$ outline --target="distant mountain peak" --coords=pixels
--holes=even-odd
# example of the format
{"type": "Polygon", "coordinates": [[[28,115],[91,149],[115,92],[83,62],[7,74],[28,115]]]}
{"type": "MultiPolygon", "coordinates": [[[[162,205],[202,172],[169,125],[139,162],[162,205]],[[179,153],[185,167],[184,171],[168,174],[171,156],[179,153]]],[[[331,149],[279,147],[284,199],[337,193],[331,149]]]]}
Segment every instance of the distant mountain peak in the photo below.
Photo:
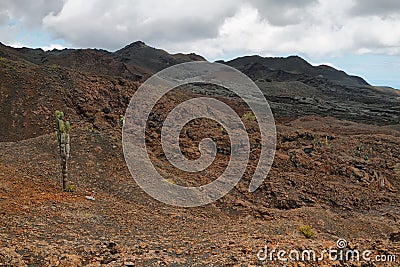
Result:
{"type": "Polygon", "coordinates": [[[290,75],[294,80],[296,75],[305,75],[311,78],[314,77],[323,77],[331,81],[342,85],[359,86],[368,86],[368,83],[360,77],[352,76],[347,74],[343,71],[327,66],[314,66],[298,55],[293,55],[286,57],[262,57],[256,55],[252,56],[248,56],[240,57],[224,63],[245,72],[245,74],[252,76],[252,77],[262,75],[267,76],[276,71],[284,71],[289,75],[283,79],[288,79],[290,75]],[[258,73],[254,73],[255,70],[258,73]]]}
{"type": "Polygon", "coordinates": [[[176,64],[193,61],[199,61],[206,60],[200,56],[193,53],[187,54],[179,53],[175,54],[171,54],[166,51],[162,49],[155,48],[147,45],[142,41],[136,41],[113,53],[113,58],[121,62],[125,63],[129,65],[140,67],[146,70],[147,73],[154,73],[159,71],[165,68],[176,64]]]}
{"type": "Polygon", "coordinates": [[[150,47],[148,46],[144,43],[145,42],[139,40],[125,46],[124,48],[120,49],[121,50],[133,48],[137,49],[136,48],[150,47]]]}
{"type": "Polygon", "coordinates": [[[305,63],[308,65],[312,65],[311,64],[301,57],[297,55],[291,55],[283,59],[296,61],[298,62],[305,63]]]}

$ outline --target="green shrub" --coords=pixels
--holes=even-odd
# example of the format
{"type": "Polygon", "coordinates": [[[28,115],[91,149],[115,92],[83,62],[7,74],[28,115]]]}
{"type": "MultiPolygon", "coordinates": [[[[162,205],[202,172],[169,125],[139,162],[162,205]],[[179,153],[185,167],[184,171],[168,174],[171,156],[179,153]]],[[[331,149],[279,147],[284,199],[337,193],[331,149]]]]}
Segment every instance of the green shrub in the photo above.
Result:
{"type": "Polygon", "coordinates": [[[367,147],[362,144],[358,145],[357,145],[354,150],[354,155],[356,156],[364,159],[364,161],[369,162],[369,160],[372,156],[373,158],[373,151],[372,147],[370,148],[367,147]]]}
{"type": "Polygon", "coordinates": [[[120,122],[121,126],[124,126],[125,124],[125,116],[124,115],[120,115],[120,122]]]}
{"type": "Polygon", "coordinates": [[[59,65],[55,64],[51,64],[53,65],[50,65],[50,69],[54,71],[58,70],[59,69],[59,65]]]}
{"type": "Polygon", "coordinates": [[[312,145],[315,147],[326,147],[331,148],[332,146],[332,144],[328,141],[331,140],[329,137],[330,136],[325,136],[324,140],[322,141],[318,138],[314,138],[312,142],[312,145]]]}
{"type": "Polygon", "coordinates": [[[299,230],[306,238],[311,238],[314,234],[314,233],[311,227],[307,225],[304,225],[300,227],[299,230]]]}
{"type": "Polygon", "coordinates": [[[74,192],[76,188],[76,186],[74,185],[68,185],[65,189],[64,187],[64,192],[74,192]]]}
{"type": "Polygon", "coordinates": [[[14,66],[13,67],[13,63],[12,61],[7,59],[3,57],[0,57],[0,67],[7,69],[14,70],[16,70],[14,66]]]}
{"type": "Polygon", "coordinates": [[[248,113],[244,113],[242,117],[243,120],[254,121],[256,120],[256,116],[251,112],[246,112],[248,113]]]}

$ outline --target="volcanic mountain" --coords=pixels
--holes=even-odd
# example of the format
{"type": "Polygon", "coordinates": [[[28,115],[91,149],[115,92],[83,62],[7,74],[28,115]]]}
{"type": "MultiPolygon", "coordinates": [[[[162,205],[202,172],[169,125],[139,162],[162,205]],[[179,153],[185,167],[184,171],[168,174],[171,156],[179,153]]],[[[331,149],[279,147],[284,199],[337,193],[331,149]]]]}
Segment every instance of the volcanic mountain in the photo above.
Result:
{"type": "MultiPolygon", "coordinates": [[[[142,42],[135,42],[115,52],[96,49],[71,49],[44,51],[40,49],[14,48],[0,44],[0,265],[13,266],[255,266],[265,264],[257,259],[257,253],[266,246],[270,249],[312,249],[319,251],[337,246],[336,242],[339,238],[348,240],[347,249],[371,250],[375,254],[400,255],[400,93],[392,88],[371,86],[361,78],[327,66],[312,66],[300,57],[274,58],[247,56],[220,63],[234,67],[246,74],[257,84],[270,104],[276,120],[277,138],[275,158],[271,170],[260,188],[251,194],[248,190],[260,153],[260,130],[248,107],[231,92],[218,87],[178,88],[162,98],[151,113],[146,130],[146,143],[149,159],[166,182],[187,186],[205,185],[223,173],[231,151],[229,135],[216,121],[204,119],[190,121],[181,131],[180,146],[183,155],[191,161],[200,157],[199,142],[211,136],[217,145],[217,156],[209,168],[197,173],[184,172],[171,164],[163,152],[160,133],[166,115],[175,107],[186,100],[204,95],[215,98],[232,107],[242,119],[249,134],[251,152],[247,167],[241,181],[225,196],[212,204],[195,208],[179,208],[164,204],[150,197],[137,185],[126,167],[121,140],[121,129],[126,108],[136,90],[146,78],[160,70],[178,63],[205,60],[201,56],[193,54],[170,54],[163,50],[150,47],[142,42]],[[54,112],[61,109],[71,123],[71,157],[69,161],[69,179],[76,187],[75,192],[62,192],[61,187],[61,173],[54,131],[54,112]],[[299,230],[309,225],[311,236],[299,230]]],[[[286,266],[359,266],[345,261],[331,261],[327,258],[320,261],[286,262],[286,266]]],[[[386,266],[398,266],[398,262],[385,262],[386,266]]],[[[360,266],[373,266],[365,260],[360,266]]]]}
{"type": "MultiPolygon", "coordinates": [[[[265,58],[258,56],[246,56],[226,62],[218,61],[236,68],[247,75],[256,82],[270,103],[276,117],[297,117],[307,115],[316,115],[329,116],[352,121],[370,123],[381,125],[396,124],[400,121],[399,91],[390,88],[376,87],[371,86],[360,77],[347,75],[346,73],[327,66],[313,66],[298,56],[292,56],[285,58],[265,58]]],[[[102,78],[125,79],[130,82],[140,82],[161,69],[180,63],[192,61],[206,60],[197,54],[170,54],[163,50],[150,47],[138,41],[114,52],[96,49],[71,49],[44,51],[40,49],[18,48],[13,48],[0,44],[0,55],[3,59],[3,66],[15,64],[23,64],[25,69],[35,69],[35,75],[42,76],[50,86],[56,86],[48,80],[55,79],[62,83],[57,86],[63,88],[63,84],[68,77],[61,77],[55,70],[62,72],[72,72],[76,75],[95,75],[102,78]]],[[[11,86],[2,86],[2,95],[22,94],[22,90],[16,90],[11,86]]],[[[20,75],[14,71],[10,71],[10,77],[3,77],[3,84],[15,83],[15,77],[20,75]]],[[[12,106],[16,99],[10,96],[2,99],[3,106],[12,106]]],[[[211,88],[211,94],[220,95],[228,95],[230,93],[219,89],[215,90],[211,88]]],[[[28,86],[34,77],[23,77],[22,79],[30,79],[26,83],[27,90],[33,90],[37,86],[28,86]]],[[[79,80],[74,77],[70,82],[75,83],[79,80]]],[[[10,126],[5,119],[4,125],[10,126]]],[[[20,101],[24,96],[18,95],[20,101]]],[[[12,125],[6,129],[14,129],[12,125]]],[[[16,114],[19,112],[10,111],[16,114]]],[[[17,71],[21,71],[17,66],[17,71]]]]}

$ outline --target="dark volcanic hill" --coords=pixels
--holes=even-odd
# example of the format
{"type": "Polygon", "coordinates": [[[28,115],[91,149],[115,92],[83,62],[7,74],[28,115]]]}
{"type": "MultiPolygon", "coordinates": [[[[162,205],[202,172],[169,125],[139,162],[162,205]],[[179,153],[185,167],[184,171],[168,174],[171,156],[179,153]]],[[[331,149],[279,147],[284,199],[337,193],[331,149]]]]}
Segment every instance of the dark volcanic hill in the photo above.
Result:
{"type": "Polygon", "coordinates": [[[167,67],[181,63],[192,61],[202,61],[206,60],[202,57],[193,53],[189,54],[170,54],[162,49],[158,49],[151,47],[147,46],[144,42],[137,41],[113,53],[113,57],[117,60],[125,63],[129,65],[134,65],[139,66],[147,70],[152,73],[155,73],[167,67]]]}
{"type": "Polygon", "coordinates": [[[276,116],[295,117],[306,115],[316,115],[329,116],[354,121],[383,125],[400,123],[400,97],[399,91],[391,88],[373,87],[360,77],[348,75],[344,72],[325,65],[313,66],[298,56],[292,56],[285,58],[266,58],[258,56],[247,56],[234,59],[228,62],[218,61],[233,67],[243,72],[255,82],[263,92],[270,104],[276,116]]]}
{"type": "Polygon", "coordinates": [[[69,49],[46,51],[41,49],[19,48],[14,48],[8,47],[0,43],[0,57],[16,60],[29,62],[38,65],[56,65],[91,74],[100,75],[117,76],[136,81],[145,79],[154,73],[169,66],[189,61],[204,60],[204,58],[195,54],[183,54],[181,53],[172,55],[165,51],[147,46],[144,42],[137,41],[115,52],[111,52],[99,49],[69,49]]]}
{"type": "MultiPolygon", "coordinates": [[[[241,71],[250,77],[260,87],[270,104],[275,116],[295,118],[306,115],[314,115],[329,116],[352,121],[382,125],[399,124],[400,120],[400,101],[398,91],[382,87],[374,87],[370,85],[360,77],[352,76],[328,66],[313,66],[303,59],[297,56],[292,56],[285,58],[266,58],[258,56],[244,56],[224,63],[241,71]]],[[[64,88],[66,95],[73,88],[77,88],[75,84],[87,84],[87,81],[103,79],[107,81],[115,79],[114,86],[102,89],[110,93],[115,86],[122,86],[128,82],[141,82],[154,73],[167,67],[184,62],[206,60],[201,56],[194,54],[170,54],[164,50],[151,47],[142,42],[138,41],[114,52],[98,49],[69,49],[46,51],[41,49],[19,48],[8,47],[0,43],[0,55],[3,71],[0,78],[1,82],[1,101],[3,108],[9,107],[5,114],[19,114],[15,107],[17,102],[25,103],[40,97],[36,93],[31,100],[22,90],[38,90],[36,83],[48,84],[48,88],[64,88]]],[[[205,89],[208,94],[221,95],[232,95],[218,88],[200,88],[194,93],[203,93],[205,89]]],[[[41,100],[48,101],[55,91],[41,89],[41,100]]],[[[7,126],[14,127],[17,121],[11,120],[7,126]]],[[[82,87],[82,93],[89,95],[94,92],[87,91],[82,87]]],[[[59,100],[69,103],[64,94],[59,100]]],[[[97,110],[102,110],[106,106],[98,106],[97,110]]],[[[75,95],[70,102],[76,101],[75,95]]],[[[93,87],[99,89],[100,84],[93,87]]],[[[14,132],[13,128],[9,128],[10,132],[14,132]]],[[[122,105],[118,110],[124,110],[122,105]]]]}
{"type": "Polygon", "coordinates": [[[317,66],[313,66],[299,56],[290,56],[286,58],[278,57],[271,57],[267,58],[258,56],[247,56],[234,59],[225,63],[228,65],[234,67],[244,72],[257,74],[259,76],[263,76],[267,79],[273,79],[271,80],[281,79],[281,81],[288,81],[294,79],[298,80],[300,76],[319,77],[324,78],[342,85],[351,86],[365,86],[369,85],[366,81],[359,77],[355,76],[351,76],[342,71],[336,69],[325,65],[317,66]],[[282,75],[282,71],[286,73],[286,77],[282,75]]]}

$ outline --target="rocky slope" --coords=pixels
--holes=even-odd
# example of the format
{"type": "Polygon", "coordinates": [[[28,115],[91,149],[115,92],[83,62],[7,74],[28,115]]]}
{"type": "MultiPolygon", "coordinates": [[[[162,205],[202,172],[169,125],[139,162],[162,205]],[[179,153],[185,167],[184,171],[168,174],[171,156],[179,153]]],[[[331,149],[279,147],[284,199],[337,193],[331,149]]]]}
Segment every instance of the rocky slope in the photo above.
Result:
{"type": "Polygon", "coordinates": [[[328,66],[313,66],[299,57],[293,56],[286,58],[264,58],[257,56],[249,56],[236,59],[223,63],[236,68],[252,78],[260,88],[270,102],[275,114],[279,116],[287,116],[294,117],[306,115],[313,115],[332,116],[337,118],[360,122],[377,124],[381,125],[396,124],[400,123],[400,100],[398,91],[393,89],[372,87],[360,77],[352,76],[328,66]]]}
{"type": "MultiPolygon", "coordinates": [[[[177,208],[157,202],[142,191],[130,176],[122,154],[120,117],[143,77],[163,67],[185,61],[203,59],[194,55],[170,55],[163,51],[147,47],[142,43],[135,43],[113,53],[99,50],[69,50],[45,52],[38,50],[0,47],[0,126],[0,265],[13,266],[248,266],[266,265],[282,266],[282,261],[264,262],[257,260],[257,252],[266,245],[271,249],[314,249],[318,251],[334,246],[338,237],[349,241],[347,249],[373,250],[373,255],[400,255],[400,134],[398,97],[389,89],[372,88],[360,79],[348,76],[340,72],[330,76],[314,70],[299,58],[288,58],[292,65],[283,70],[285,59],[275,60],[282,69],[274,70],[264,65],[236,65],[257,82],[270,102],[276,117],[278,140],[274,164],[264,184],[254,194],[247,191],[259,154],[257,121],[245,120],[252,146],[250,161],[242,181],[227,195],[213,204],[196,208],[177,208]],[[59,162],[53,128],[53,116],[56,109],[65,111],[72,124],[70,179],[78,188],[72,193],[62,192],[59,162]],[[302,225],[310,225],[315,234],[309,239],[298,231],[302,225]]],[[[216,122],[200,120],[188,124],[181,136],[181,149],[186,157],[194,159],[199,156],[198,143],[205,137],[213,137],[218,146],[217,162],[201,173],[191,174],[178,170],[167,161],[160,145],[160,128],[165,114],[182,101],[204,94],[213,95],[233,107],[241,117],[249,109],[226,91],[210,87],[198,87],[191,91],[176,90],[160,101],[147,124],[149,156],[154,164],[171,182],[184,185],[201,185],[210,181],[223,171],[229,158],[229,139],[216,122]]],[[[321,261],[289,262],[287,266],[400,266],[398,262],[379,263],[331,261],[327,258],[321,261]]]]}
{"type": "Polygon", "coordinates": [[[324,77],[341,85],[358,86],[363,86],[370,85],[360,77],[347,75],[346,73],[325,65],[313,66],[298,56],[290,56],[286,58],[272,58],[256,56],[247,56],[243,57],[238,57],[225,63],[240,70],[254,73],[258,71],[258,75],[263,76],[267,79],[283,78],[283,73],[278,71],[283,71],[287,73],[286,82],[290,76],[290,74],[295,75],[306,75],[310,77],[324,77]]]}
{"type": "MultiPolygon", "coordinates": [[[[396,124],[400,123],[400,96],[397,90],[389,88],[371,86],[360,77],[348,75],[344,72],[325,65],[319,66],[313,66],[298,56],[292,56],[285,58],[265,58],[258,56],[246,56],[226,62],[220,62],[236,68],[244,73],[254,80],[263,92],[270,103],[276,117],[297,117],[307,115],[313,115],[332,116],[340,119],[381,125],[396,124]]],[[[115,52],[93,49],[70,49],[47,51],[26,48],[14,49],[0,44],[0,57],[38,66],[45,66],[55,69],[63,67],[91,75],[118,77],[133,81],[142,81],[159,70],[177,64],[190,61],[204,60],[203,57],[193,54],[178,54],[172,55],[163,50],[150,47],[139,41],[131,44],[115,52]]],[[[211,88],[210,94],[229,95],[229,93],[211,88]]]]}
{"type": "Polygon", "coordinates": [[[150,47],[139,41],[137,41],[117,51],[113,52],[97,49],[69,49],[46,51],[41,49],[19,48],[15,49],[4,45],[0,43],[0,57],[7,58],[12,60],[25,61],[41,66],[51,66],[55,67],[60,66],[91,74],[98,75],[116,76],[130,79],[135,81],[145,79],[150,75],[166,67],[180,63],[198,60],[206,60],[202,57],[195,54],[178,54],[172,55],[163,50],[150,47]]]}

